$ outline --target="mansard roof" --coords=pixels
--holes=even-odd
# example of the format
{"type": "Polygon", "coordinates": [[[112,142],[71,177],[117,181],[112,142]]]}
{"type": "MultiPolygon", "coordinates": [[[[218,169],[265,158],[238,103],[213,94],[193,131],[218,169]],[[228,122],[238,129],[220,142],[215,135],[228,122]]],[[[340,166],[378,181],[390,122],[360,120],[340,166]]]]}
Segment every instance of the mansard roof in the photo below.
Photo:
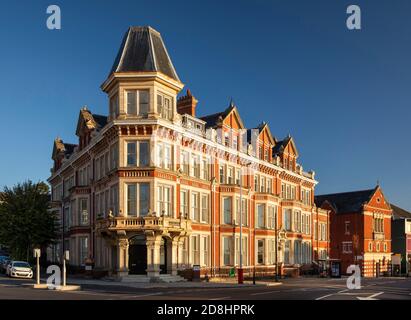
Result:
{"type": "Polygon", "coordinates": [[[390,205],[393,211],[393,218],[396,219],[411,219],[411,212],[409,212],[404,209],[398,207],[398,206],[391,204],[390,205]]]}
{"type": "Polygon", "coordinates": [[[358,191],[339,193],[332,194],[320,195],[315,196],[315,202],[318,207],[320,207],[327,201],[336,211],[336,213],[358,213],[362,212],[363,205],[368,203],[371,199],[379,187],[378,186],[372,189],[358,191]]]}
{"type": "Polygon", "coordinates": [[[114,72],[160,72],[180,82],[180,80],[175,70],[169,55],[159,32],[148,26],[135,26],[129,28],[124,37],[116,58],[111,70],[110,74],[114,72]]]}

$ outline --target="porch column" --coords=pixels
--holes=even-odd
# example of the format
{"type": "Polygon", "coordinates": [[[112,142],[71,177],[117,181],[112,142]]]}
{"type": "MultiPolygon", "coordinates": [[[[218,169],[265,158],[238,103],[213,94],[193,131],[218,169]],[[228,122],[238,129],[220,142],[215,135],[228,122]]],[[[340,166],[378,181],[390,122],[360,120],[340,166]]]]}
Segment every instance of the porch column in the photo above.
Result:
{"type": "Polygon", "coordinates": [[[119,277],[125,276],[128,275],[128,253],[129,245],[128,240],[129,239],[125,238],[123,239],[119,239],[117,245],[117,257],[118,261],[117,262],[117,273],[119,277]]]}
{"type": "Polygon", "coordinates": [[[146,273],[147,271],[147,276],[152,277],[159,277],[160,273],[160,255],[161,237],[158,241],[157,239],[151,240],[147,240],[146,245],[147,243],[147,266],[146,273]]]}
{"type": "Polygon", "coordinates": [[[184,239],[179,238],[181,239],[178,242],[178,246],[177,248],[178,252],[177,261],[177,269],[182,268],[183,266],[184,256],[183,258],[183,253],[184,239]]]}
{"type": "Polygon", "coordinates": [[[179,245],[180,241],[177,239],[173,239],[171,243],[171,274],[173,275],[177,275],[178,265],[179,259],[178,254],[179,256],[179,245]]]}

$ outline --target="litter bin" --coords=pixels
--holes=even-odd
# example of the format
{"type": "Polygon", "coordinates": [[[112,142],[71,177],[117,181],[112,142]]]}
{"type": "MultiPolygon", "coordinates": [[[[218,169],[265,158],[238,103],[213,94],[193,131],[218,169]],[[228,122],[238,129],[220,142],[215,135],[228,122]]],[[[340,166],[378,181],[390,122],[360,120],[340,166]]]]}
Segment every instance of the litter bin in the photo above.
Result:
{"type": "Polygon", "coordinates": [[[235,277],[235,268],[231,268],[229,271],[229,277],[235,277]]]}
{"type": "Polygon", "coordinates": [[[200,280],[200,272],[201,270],[200,265],[193,265],[193,274],[192,281],[195,282],[199,282],[200,280]]]}
{"type": "Polygon", "coordinates": [[[91,276],[93,271],[94,263],[94,261],[90,258],[86,258],[85,261],[85,274],[89,276],[91,276]]]}

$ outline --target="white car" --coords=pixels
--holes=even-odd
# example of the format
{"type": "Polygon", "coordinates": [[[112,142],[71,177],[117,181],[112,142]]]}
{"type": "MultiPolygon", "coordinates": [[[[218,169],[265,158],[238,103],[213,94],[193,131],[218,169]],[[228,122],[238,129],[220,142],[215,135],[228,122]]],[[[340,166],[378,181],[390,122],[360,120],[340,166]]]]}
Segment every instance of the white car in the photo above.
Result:
{"type": "Polygon", "coordinates": [[[30,278],[30,280],[33,276],[33,271],[29,263],[21,261],[13,261],[8,264],[6,273],[9,277],[30,278]]]}

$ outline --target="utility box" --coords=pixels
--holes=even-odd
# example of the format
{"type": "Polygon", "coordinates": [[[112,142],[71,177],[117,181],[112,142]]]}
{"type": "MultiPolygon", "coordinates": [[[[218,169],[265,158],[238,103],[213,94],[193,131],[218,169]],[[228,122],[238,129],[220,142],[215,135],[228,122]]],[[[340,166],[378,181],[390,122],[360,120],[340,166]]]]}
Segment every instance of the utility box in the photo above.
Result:
{"type": "Polygon", "coordinates": [[[192,281],[195,282],[199,282],[201,277],[201,269],[200,265],[193,265],[193,272],[192,281]]]}
{"type": "Polygon", "coordinates": [[[339,261],[331,261],[330,264],[330,274],[331,278],[341,278],[341,262],[339,261]]]}

